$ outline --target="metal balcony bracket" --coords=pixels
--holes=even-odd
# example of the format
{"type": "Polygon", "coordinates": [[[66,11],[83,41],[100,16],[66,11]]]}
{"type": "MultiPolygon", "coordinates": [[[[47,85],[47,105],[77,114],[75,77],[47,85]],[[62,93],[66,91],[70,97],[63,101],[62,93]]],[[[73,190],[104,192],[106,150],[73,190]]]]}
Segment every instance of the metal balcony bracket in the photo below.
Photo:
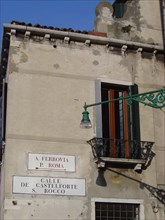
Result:
{"type": "Polygon", "coordinates": [[[86,142],[91,146],[94,159],[94,160],[98,165],[103,162],[104,164],[105,162],[105,167],[108,166],[113,163],[118,164],[124,164],[124,165],[128,164],[132,164],[133,169],[137,164],[141,164],[141,169],[137,171],[140,172],[144,169],[145,169],[149,166],[150,166],[152,160],[155,155],[156,154],[152,151],[152,147],[154,143],[155,142],[139,141],[132,140],[127,141],[116,139],[114,140],[106,138],[94,138],[86,142]],[[126,143],[129,145],[129,154],[130,152],[129,158],[126,158],[124,152],[120,150],[122,147],[123,149],[126,143]],[[113,151],[112,153],[114,145],[116,149],[116,154],[114,157],[113,151]]]}
{"type": "Polygon", "coordinates": [[[141,157],[138,159],[132,158],[134,159],[118,158],[110,158],[110,151],[106,148],[110,149],[114,143],[121,145],[124,142],[120,140],[114,140],[102,138],[94,138],[86,142],[91,146],[94,159],[94,160],[97,164],[99,172],[101,170],[108,170],[139,183],[141,189],[145,188],[156,198],[163,204],[165,204],[165,191],[157,188],[145,183],[126,175],[110,168],[107,164],[109,161],[117,163],[121,163],[122,159],[125,163],[132,163],[139,165],[140,163],[140,170],[138,170],[133,169],[141,174],[141,169],[145,169],[150,165],[152,160],[155,155],[155,154],[152,150],[153,142],[141,141],[142,142],[133,141],[129,141],[129,144],[135,148],[136,150],[138,146],[140,149],[140,154],[137,154],[137,151],[132,151],[132,156],[135,157],[138,155],[141,157]]]}
{"type": "Polygon", "coordinates": [[[141,141],[141,159],[142,157],[145,161],[145,164],[143,165],[143,169],[147,169],[147,167],[149,167],[152,161],[152,160],[156,154],[152,151],[152,148],[154,144],[154,142],[141,141]]]}

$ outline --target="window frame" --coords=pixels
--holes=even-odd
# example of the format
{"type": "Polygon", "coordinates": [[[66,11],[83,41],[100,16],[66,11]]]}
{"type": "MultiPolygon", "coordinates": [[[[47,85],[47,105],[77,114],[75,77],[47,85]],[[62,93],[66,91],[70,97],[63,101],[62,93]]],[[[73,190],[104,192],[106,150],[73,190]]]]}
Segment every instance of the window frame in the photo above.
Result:
{"type": "MultiPolygon", "coordinates": [[[[121,86],[125,85],[123,86],[133,86],[134,84],[135,83],[125,81],[111,80],[107,80],[97,79],[95,82],[95,101],[96,103],[101,102],[101,84],[104,83],[117,85],[121,86]]],[[[96,117],[96,136],[102,138],[103,138],[102,129],[102,107],[101,105],[97,105],[96,107],[95,105],[96,113],[95,111],[96,117]]]]}
{"type": "Polygon", "coordinates": [[[143,200],[131,199],[124,199],[108,198],[92,198],[91,201],[91,220],[95,220],[96,219],[95,212],[95,204],[96,202],[105,203],[103,202],[108,203],[118,203],[135,204],[139,205],[139,219],[141,220],[145,220],[144,209],[144,202],[143,200]]]}
{"type": "MultiPolygon", "coordinates": [[[[137,158],[132,158],[130,148],[134,142],[128,142],[131,141],[137,141],[137,143],[139,143],[141,139],[140,134],[140,120],[139,107],[139,103],[134,102],[131,106],[126,107],[126,114],[124,117],[128,116],[123,120],[127,120],[127,133],[126,133],[128,141],[125,142],[125,146],[124,151],[122,154],[124,156],[113,156],[113,158],[119,158],[134,159],[138,159],[140,155],[137,151],[137,158]]],[[[125,91],[128,95],[138,93],[138,88],[136,84],[128,82],[109,80],[111,81],[107,81],[101,80],[100,79],[95,81],[95,101],[98,102],[102,102],[102,85],[108,88],[108,87],[111,88],[116,89],[116,87],[118,91],[125,91]]],[[[97,107],[96,105],[96,113],[95,111],[96,117],[96,137],[101,138],[106,138],[104,137],[103,136],[103,128],[102,109],[102,105],[98,105],[97,107]]],[[[125,100],[122,102],[126,104],[123,105],[127,105],[125,101],[127,100],[125,100]]],[[[108,122],[109,126],[109,131],[110,129],[110,122],[108,122]]],[[[117,140],[115,136],[114,140],[117,140]]],[[[125,135],[124,140],[126,140],[125,137],[126,137],[125,135]]],[[[108,138],[113,139],[113,138],[108,137],[108,138]]],[[[108,113],[109,115],[109,119],[110,113],[108,113]]],[[[110,134],[110,130],[108,133],[110,134]]],[[[118,153],[121,154],[121,153],[122,152],[118,153]]]]}

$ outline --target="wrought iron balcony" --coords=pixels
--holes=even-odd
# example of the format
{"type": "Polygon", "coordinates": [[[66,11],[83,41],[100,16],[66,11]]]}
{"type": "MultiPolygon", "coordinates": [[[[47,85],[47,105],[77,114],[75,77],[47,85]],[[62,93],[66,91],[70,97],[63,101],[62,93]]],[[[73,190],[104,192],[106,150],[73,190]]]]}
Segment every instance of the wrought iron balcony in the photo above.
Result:
{"type": "Polygon", "coordinates": [[[128,166],[132,164],[134,168],[136,164],[140,164],[142,165],[142,169],[146,169],[150,164],[155,154],[152,150],[152,145],[153,147],[154,142],[143,141],[129,140],[128,141],[119,139],[114,139],[116,140],[105,138],[94,138],[86,142],[91,145],[93,154],[95,159],[96,163],[103,162],[107,164],[120,164],[128,166]]]}

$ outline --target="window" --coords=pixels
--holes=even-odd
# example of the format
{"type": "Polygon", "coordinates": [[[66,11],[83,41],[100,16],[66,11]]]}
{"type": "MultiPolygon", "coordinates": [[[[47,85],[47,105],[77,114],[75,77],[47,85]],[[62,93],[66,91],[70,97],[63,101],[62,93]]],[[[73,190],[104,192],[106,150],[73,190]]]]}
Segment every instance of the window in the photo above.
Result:
{"type": "MultiPolygon", "coordinates": [[[[139,108],[137,102],[133,102],[133,104],[129,106],[126,99],[122,99],[114,102],[107,103],[102,105],[102,138],[110,138],[110,148],[106,150],[109,157],[118,158],[134,158],[139,159],[139,150],[136,143],[140,141],[140,137],[139,114],[139,108]]],[[[137,85],[129,86],[125,86],[113,84],[101,83],[101,97],[102,101],[117,99],[123,98],[129,95],[136,94],[138,91],[137,85]]]]}
{"type": "Polygon", "coordinates": [[[124,1],[122,0],[123,1],[119,0],[115,2],[113,8],[114,6],[114,17],[118,18],[122,18],[124,14],[124,1]]]}
{"type": "Polygon", "coordinates": [[[95,220],[139,220],[140,218],[140,206],[139,204],[121,203],[117,203],[99,202],[95,202],[95,220]]]}
{"type": "Polygon", "coordinates": [[[143,200],[131,199],[127,199],[105,198],[92,198],[91,201],[91,219],[94,220],[145,220],[144,209],[144,202],[143,200]]]}

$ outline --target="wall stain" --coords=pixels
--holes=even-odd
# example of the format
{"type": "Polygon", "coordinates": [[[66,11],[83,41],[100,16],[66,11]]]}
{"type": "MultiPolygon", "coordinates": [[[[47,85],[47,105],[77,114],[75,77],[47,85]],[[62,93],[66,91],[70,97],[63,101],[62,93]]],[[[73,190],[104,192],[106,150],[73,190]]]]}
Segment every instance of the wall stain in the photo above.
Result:
{"type": "Polygon", "coordinates": [[[121,177],[118,175],[113,176],[111,178],[112,182],[117,184],[121,183],[121,177]]]}
{"type": "Polygon", "coordinates": [[[19,72],[17,65],[14,61],[13,57],[11,56],[9,60],[10,65],[9,66],[9,72],[10,74],[14,72],[19,72]]]}
{"type": "Polygon", "coordinates": [[[13,200],[12,203],[13,205],[17,205],[17,201],[15,200],[13,200]]]}
{"type": "Polygon", "coordinates": [[[13,55],[15,55],[19,53],[20,49],[17,47],[12,46],[10,49],[10,53],[11,55],[9,57],[9,70],[8,68],[9,73],[16,72],[18,72],[18,69],[16,63],[15,63],[13,55]]]}
{"type": "Polygon", "coordinates": [[[53,65],[55,69],[59,69],[60,67],[60,65],[59,64],[55,64],[53,65]]]}
{"type": "Polygon", "coordinates": [[[93,63],[94,65],[98,65],[100,63],[96,60],[94,60],[93,63]]]}
{"type": "Polygon", "coordinates": [[[102,55],[99,53],[101,52],[97,50],[93,50],[93,55],[97,56],[102,55]]]}
{"type": "Polygon", "coordinates": [[[18,64],[20,63],[24,63],[28,61],[28,57],[27,54],[21,51],[21,53],[19,47],[12,47],[10,50],[10,55],[11,53],[9,60],[10,65],[9,66],[9,72],[10,74],[14,72],[19,72],[18,68],[18,64]],[[16,58],[18,57],[20,58],[16,61],[15,59],[15,55],[17,56],[16,58]]]}
{"type": "Polygon", "coordinates": [[[138,63],[138,58],[134,56],[136,56],[138,55],[134,53],[130,53],[128,56],[123,57],[123,59],[118,63],[121,65],[122,65],[127,68],[127,69],[131,76],[133,83],[135,80],[135,78],[138,78],[138,73],[137,69],[138,63]]]}
{"type": "Polygon", "coordinates": [[[21,52],[20,61],[22,63],[24,63],[28,61],[28,57],[27,54],[26,54],[23,52],[21,52]]]}

